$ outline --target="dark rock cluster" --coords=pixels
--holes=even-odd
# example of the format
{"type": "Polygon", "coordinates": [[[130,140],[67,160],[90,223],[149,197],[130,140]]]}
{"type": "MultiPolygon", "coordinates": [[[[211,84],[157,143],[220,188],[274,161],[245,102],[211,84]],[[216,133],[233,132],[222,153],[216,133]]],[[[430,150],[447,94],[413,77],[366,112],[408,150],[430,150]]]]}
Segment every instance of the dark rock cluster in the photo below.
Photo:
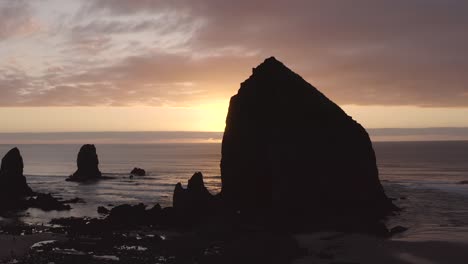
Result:
{"type": "Polygon", "coordinates": [[[77,171],[70,176],[67,180],[70,181],[82,182],[92,180],[100,179],[102,175],[98,167],[99,163],[98,156],[96,152],[96,146],[89,144],[87,144],[82,146],[78,154],[77,161],[77,171]]]}

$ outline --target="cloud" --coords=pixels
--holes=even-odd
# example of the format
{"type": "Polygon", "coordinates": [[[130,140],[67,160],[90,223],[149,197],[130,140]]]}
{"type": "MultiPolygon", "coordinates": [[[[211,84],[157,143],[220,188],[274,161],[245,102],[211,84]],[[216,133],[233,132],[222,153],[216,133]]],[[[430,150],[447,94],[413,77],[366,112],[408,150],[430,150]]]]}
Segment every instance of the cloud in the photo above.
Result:
{"type": "Polygon", "coordinates": [[[368,0],[348,2],[338,1],[234,1],[187,1],[181,0],[169,1],[121,1],[99,0],[93,2],[92,9],[116,15],[121,15],[138,12],[144,13],[153,12],[160,9],[181,10],[195,18],[203,18],[207,23],[192,40],[192,48],[198,52],[235,46],[248,51],[258,51],[258,61],[264,56],[275,55],[285,60],[310,81],[340,103],[349,104],[415,105],[426,106],[468,106],[466,95],[468,78],[464,73],[468,68],[468,36],[465,32],[468,21],[468,2],[455,0],[443,1],[373,1],[368,0]]]}
{"type": "MultiPolygon", "coordinates": [[[[375,0],[343,1],[334,0],[312,1],[301,0],[289,1],[243,0],[235,1],[143,0],[137,1],[115,0],[84,1],[78,9],[70,11],[70,18],[61,27],[56,45],[60,53],[40,74],[33,74],[23,65],[8,76],[0,76],[0,87],[5,95],[0,100],[2,106],[26,105],[31,106],[58,105],[129,105],[138,104],[182,106],[205,100],[226,98],[235,93],[241,82],[248,77],[250,70],[266,57],[274,55],[339,104],[378,105],[411,105],[437,107],[468,107],[468,36],[465,32],[468,25],[468,2],[455,0],[440,1],[434,0],[391,1],[375,0]],[[62,69],[50,73],[49,68],[62,69]]],[[[0,40],[3,32],[0,25],[0,40]]]]}
{"type": "Polygon", "coordinates": [[[13,37],[17,36],[26,35],[34,32],[39,30],[39,24],[35,21],[31,15],[29,6],[26,1],[18,0],[16,1],[4,1],[0,2],[0,41],[13,37]]]}
{"type": "MultiPolygon", "coordinates": [[[[5,106],[92,106],[96,105],[119,106],[143,105],[160,106],[189,106],[194,103],[209,102],[213,97],[218,98],[229,97],[231,93],[210,84],[211,80],[217,83],[232,83],[243,77],[229,73],[241,72],[237,65],[226,65],[218,67],[227,57],[206,57],[202,59],[193,59],[187,55],[171,54],[154,54],[150,56],[139,56],[129,57],[110,65],[100,66],[87,66],[83,71],[57,67],[49,68],[46,74],[37,77],[29,75],[25,72],[17,69],[4,76],[0,75],[0,85],[3,95],[0,99],[0,105],[5,106]]],[[[252,64],[254,59],[250,57],[242,58],[231,56],[228,60],[249,60],[252,64]]]]}

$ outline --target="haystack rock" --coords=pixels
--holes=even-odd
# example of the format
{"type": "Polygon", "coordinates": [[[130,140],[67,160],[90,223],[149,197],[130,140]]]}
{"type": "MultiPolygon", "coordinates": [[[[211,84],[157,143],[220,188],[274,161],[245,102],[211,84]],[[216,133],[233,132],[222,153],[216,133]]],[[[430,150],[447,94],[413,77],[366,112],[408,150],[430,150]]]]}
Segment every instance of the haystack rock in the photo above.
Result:
{"type": "Polygon", "coordinates": [[[183,214],[197,214],[205,212],[211,208],[213,201],[213,197],[204,185],[203,176],[201,172],[196,172],[191,178],[188,182],[187,189],[184,189],[180,182],[176,185],[173,196],[173,208],[177,211],[183,214]]]}
{"type": "Polygon", "coordinates": [[[77,161],[78,170],[66,180],[71,181],[76,181],[80,182],[97,179],[101,178],[101,173],[98,167],[99,163],[98,158],[96,151],[96,146],[89,144],[87,144],[82,146],[78,154],[77,161]]]}
{"type": "Polygon", "coordinates": [[[8,152],[3,158],[1,163],[0,172],[0,195],[2,200],[10,198],[17,198],[32,195],[33,193],[31,189],[28,185],[25,177],[23,174],[23,170],[24,166],[22,157],[18,148],[15,147],[8,152]]]}
{"type": "Polygon", "coordinates": [[[284,215],[305,214],[326,218],[332,215],[364,215],[368,218],[379,218],[396,209],[386,195],[379,180],[375,154],[369,137],[365,129],[348,115],[337,105],[275,58],[270,57],[253,70],[253,74],[242,83],[237,95],[231,98],[222,145],[222,158],[221,163],[222,185],[221,198],[230,206],[241,211],[257,211],[265,209],[279,209],[284,215]]]}

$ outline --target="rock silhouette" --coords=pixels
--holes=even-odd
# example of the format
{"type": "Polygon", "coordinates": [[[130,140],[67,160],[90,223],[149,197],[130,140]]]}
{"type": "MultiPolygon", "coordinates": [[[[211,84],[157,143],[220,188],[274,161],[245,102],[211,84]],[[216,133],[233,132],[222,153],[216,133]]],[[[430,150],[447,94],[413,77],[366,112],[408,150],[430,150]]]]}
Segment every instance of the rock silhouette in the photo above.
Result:
{"type": "Polygon", "coordinates": [[[81,182],[91,180],[100,179],[102,175],[98,167],[99,163],[98,158],[96,151],[96,147],[90,144],[86,144],[81,147],[77,159],[77,166],[78,168],[76,172],[67,179],[69,181],[74,181],[81,182]]]}
{"type": "Polygon", "coordinates": [[[174,191],[173,200],[173,208],[178,212],[184,214],[198,215],[201,213],[207,212],[207,210],[212,209],[213,201],[214,197],[210,193],[204,185],[203,176],[201,172],[196,172],[191,178],[188,182],[187,189],[184,189],[181,184],[182,183],[177,183],[174,191]]]}
{"type": "Polygon", "coordinates": [[[1,163],[0,172],[0,195],[2,198],[2,202],[6,199],[13,199],[28,196],[33,194],[33,192],[26,182],[26,178],[23,174],[23,170],[24,166],[22,157],[18,148],[15,147],[9,151],[3,158],[1,163]]]}
{"type": "Polygon", "coordinates": [[[144,176],[146,175],[146,171],[145,170],[141,168],[135,167],[130,173],[131,175],[138,176],[144,176]]]}
{"type": "Polygon", "coordinates": [[[315,219],[322,218],[324,222],[347,215],[357,216],[352,221],[358,222],[363,219],[376,219],[388,214],[396,208],[387,197],[379,180],[375,154],[369,137],[365,129],[314,87],[273,57],[270,57],[253,70],[253,74],[242,83],[238,93],[231,98],[222,145],[221,175],[222,179],[221,199],[230,206],[243,212],[280,209],[285,217],[296,215],[313,215],[315,219]]]}

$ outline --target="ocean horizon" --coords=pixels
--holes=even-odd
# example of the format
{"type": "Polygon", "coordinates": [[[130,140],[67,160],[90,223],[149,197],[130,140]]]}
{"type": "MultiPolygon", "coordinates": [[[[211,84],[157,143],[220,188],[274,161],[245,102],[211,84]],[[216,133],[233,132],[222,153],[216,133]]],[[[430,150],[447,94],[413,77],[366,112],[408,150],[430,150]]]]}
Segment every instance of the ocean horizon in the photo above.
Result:
{"type": "MultiPolygon", "coordinates": [[[[224,132],[214,131],[114,131],[85,131],[83,132],[0,132],[0,144],[84,144],[88,143],[95,144],[150,144],[173,143],[221,143],[224,132]]],[[[468,140],[468,127],[435,127],[433,128],[368,128],[367,131],[370,137],[373,142],[400,141],[464,141],[468,140]]]]}

